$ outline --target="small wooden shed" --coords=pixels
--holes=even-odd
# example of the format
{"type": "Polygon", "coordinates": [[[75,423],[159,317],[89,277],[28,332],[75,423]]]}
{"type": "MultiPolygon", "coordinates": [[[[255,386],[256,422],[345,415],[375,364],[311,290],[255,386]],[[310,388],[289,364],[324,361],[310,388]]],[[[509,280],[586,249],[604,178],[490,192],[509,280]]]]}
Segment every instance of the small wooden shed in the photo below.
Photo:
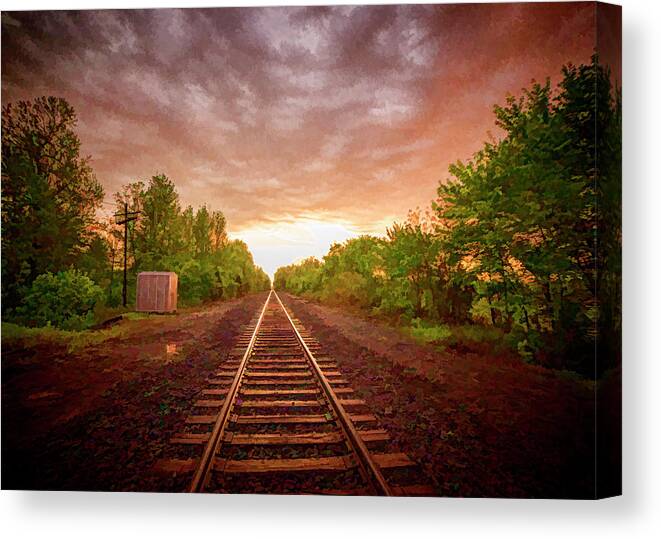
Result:
{"type": "Polygon", "coordinates": [[[177,292],[178,278],[176,273],[172,272],[140,272],[137,278],[136,303],[136,311],[143,312],[174,312],[177,308],[177,292]]]}

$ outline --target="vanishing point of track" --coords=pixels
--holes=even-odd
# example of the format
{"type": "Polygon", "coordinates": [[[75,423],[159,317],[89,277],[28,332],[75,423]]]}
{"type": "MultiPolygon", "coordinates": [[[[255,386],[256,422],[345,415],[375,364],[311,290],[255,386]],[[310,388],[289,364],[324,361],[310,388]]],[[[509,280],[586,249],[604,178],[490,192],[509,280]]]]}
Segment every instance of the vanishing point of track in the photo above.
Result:
{"type": "Polygon", "coordinates": [[[404,453],[383,450],[390,438],[385,430],[376,427],[377,418],[370,413],[365,402],[354,397],[349,383],[338,370],[337,363],[322,352],[319,344],[288,312],[277,293],[272,289],[258,315],[239,338],[234,352],[207,382],[209,387],[201,391],[201,398],[192,403],[196,412],[186,419],[187,430],[175,436],[170,442],[183,448],[203,447],[201,455],[187,458],[163,459],[159,464],[161,471],[189,476],[188,492],[265,492],[382,495],[431,495],[431,489],[424,484],[416,464],[404,453]]]}

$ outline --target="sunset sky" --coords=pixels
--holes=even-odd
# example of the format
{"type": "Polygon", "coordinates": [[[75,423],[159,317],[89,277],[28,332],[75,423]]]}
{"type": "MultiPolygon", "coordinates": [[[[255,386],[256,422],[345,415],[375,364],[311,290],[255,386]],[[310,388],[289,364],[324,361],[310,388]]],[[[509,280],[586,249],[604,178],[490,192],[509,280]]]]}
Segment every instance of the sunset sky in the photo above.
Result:
{"type": "Polygon", "coordinates": [[[587,61],[594,49],[594,5],[590,3],[215,9],[2,13],[2,102],[45,95],[64,96],[76,108],[84,154],[92,155],[92,164],[109,201],[122,184],[163,172],[175,181],[183,203],[223,210],[228,218],[230,235],[246,240],[258,263],[271,275],[277,267],[309,255],[323,256],[330,244],[364,232],[382,234],[392,221],[403,219],[409,209],[428,206],[451,161],[470,158],[494,128],[491,107],[535,80],[558,80],[562,63],[587,61]]]}

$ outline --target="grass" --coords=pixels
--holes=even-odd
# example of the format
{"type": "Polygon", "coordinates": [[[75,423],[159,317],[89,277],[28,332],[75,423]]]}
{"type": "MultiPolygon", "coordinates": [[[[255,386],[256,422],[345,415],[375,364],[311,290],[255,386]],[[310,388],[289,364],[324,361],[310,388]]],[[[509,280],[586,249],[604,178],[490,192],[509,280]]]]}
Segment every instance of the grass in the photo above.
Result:
{"type": "Polygon", "coordinates": [[[67,330],[51,326],[39,327],[28,327],[12,322],[1,322],[1,335],[3,345],[15,348],[28,348],[40,345],[52,345],[66,347],[69,352],[74,352],[103,342],[109,339],[125,336],[134,325],[129,322],[147,319],[151,317],[150,313],[130,311],[122,307],[111,307],[103,306],[94,310],[94,324],[98,324],[120,315],[123,321],[107,328],[97,329],[67,330]]]}
{"type": "Polygon", "coordinates": [[[606,376],[598,381],[588,378],[574,371],[568,370],[555,370],[555,373],[558,378],[576,383],[584,387],[589,391],[593,391],[602,384],[606,376]]]}
{"type": "Polygon", "coordinates": [[[502,329],[472,324],[452,325],[440,324],[417,318],[411,321],[411,325],[403,326],[402,330],[421,344],[436,344],[440,349],[463,347],[477,351],[487,348],[496,351],[510,349],[502,329]]]}
{"type": "Polygon", "coordinates": [[[94,310],[94,324],[100,324],[117,316],[122,315],[122,321],[106,328],[73,330],[56,328],[52,326],[38,327],[30,327],[21,325],[19,320],[1,323],[1,336],[3,348],[29,348],[42,345],[52,345],[66,348],[69,353],[73,353],[90,346],[97,345],[110,339],[124,337],[139,325],[133,322],[181,314],[185,312],[197,308],[205,302],[189,303],[180,306],[176,313],[159,314],[130,311],[123,307],[112,307],[102,306],[94,310]]]}
{"type": "Polygon", "coordinates": [[[139,320],[146,319],[150,318],[150,313],[144,312],[127,312],[123,314],[123,319],[128,320],[139,320]]]}
{"type": "Polygon", "coordinates": [[[32,328],[2,321],[1,328],[1,335],[3,346],[28,348],[40,345],[52,345],[66,347],[69,352],[75,352],[84,348],[98,344],[115,337],[120,337],[126,333],[128,329],[126,325],[119,324],[106,329],[77,331],[62,330],[52,327],[42,327],[32,328]]]}
{"type": "Polygon", "coordinates": [[[452,331],[449,326],[445,325],[423,327],[419,325],[407,328],[413,338],[417,341],[425,344],[432,343],[442,343],[452,336],[452,331]]]}
{"type": "MultiPolygon", "coordinates": [[[[372,316],[397,328],[407,336],[411,337],[420,344],[432,344],[442,351],[448,348],[463,348],[469,351],[480,353],[493,353],[518,354],[517,350],[502,329],[491,326],[485,326],[477,323],[471,324],[442,324],[437,321],[421,318],[408,319],[403,316],[396,316],[383,313],[379,308],[374,308],[369,311],[372,316]]],[[[303,293],[301,297],[334,307],[341,307],[343,311],[363,317],[368,312],[366,308],[359,305],[349,305],[326,298],[320,298],[317,294],[303,293]]]]}

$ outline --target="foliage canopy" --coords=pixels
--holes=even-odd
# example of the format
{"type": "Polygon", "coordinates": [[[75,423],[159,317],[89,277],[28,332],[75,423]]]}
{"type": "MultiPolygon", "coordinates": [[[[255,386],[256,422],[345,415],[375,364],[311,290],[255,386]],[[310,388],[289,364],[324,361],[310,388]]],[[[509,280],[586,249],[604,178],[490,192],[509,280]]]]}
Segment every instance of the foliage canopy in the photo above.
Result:
{"type": "MultiPolygon", "coordinates": [[[[2,295],[4,316],[31,325],[52,325],[67,329],[80,329],[94,322],[93,311],[104,312],[104,307],[117,307],[121,294],[120,266],[123,246],[123,229],[112,220],[100,220],[96,213],[105,195],[89,164],[89,158],[80,157],[80,141],[75,132],[76,116],[73,107],[63,98],[44,97],[6,105],[2,112],[2,295]]],[[[270,287],[270,279],[254,262],[244,242],[227,240],[225,215],[204,206],[196,210],[189,206],[182,211],[175,185],[166,175],[158,174],[145,181],[136,181],[125,186],[114,196],[118,213],[122,213],[126,202],[130,211],[138,211],[140,218],[130,224],[128,247],[129,259],[129,297],[133,297],[137,272],[145,270],[176,271],[179,275],[179,298],[183,305],[211,299],[227,299],[270,287]]]]}
{"type": "Polygon", "coordinates": [[[621,102],[619,90],[612,88],[609,71],[594,57],[588,65],[563,67],[563,78],[555,89],[548,80],[543,84],[535,83],[518,97],[508,96],[504,105],[494,107],[495,122],[503,136],[485,143],[469,162],[452,164],[448,180],[440,182],[430,213],[411,212],[405,222],[388,228],[386,238],[363,237],[333,246],[322,261],[308,261],[278,269],[274,286],[330,302],[359,305],[377,312],[413,321],[423,319],[455,324],[470,322],[503,329],[513,347],[526,359],[595,376],[616,363],[621,343],[621,102]],[[595,371],[594,356],[596,343],[600,362],[595,371]]]}

